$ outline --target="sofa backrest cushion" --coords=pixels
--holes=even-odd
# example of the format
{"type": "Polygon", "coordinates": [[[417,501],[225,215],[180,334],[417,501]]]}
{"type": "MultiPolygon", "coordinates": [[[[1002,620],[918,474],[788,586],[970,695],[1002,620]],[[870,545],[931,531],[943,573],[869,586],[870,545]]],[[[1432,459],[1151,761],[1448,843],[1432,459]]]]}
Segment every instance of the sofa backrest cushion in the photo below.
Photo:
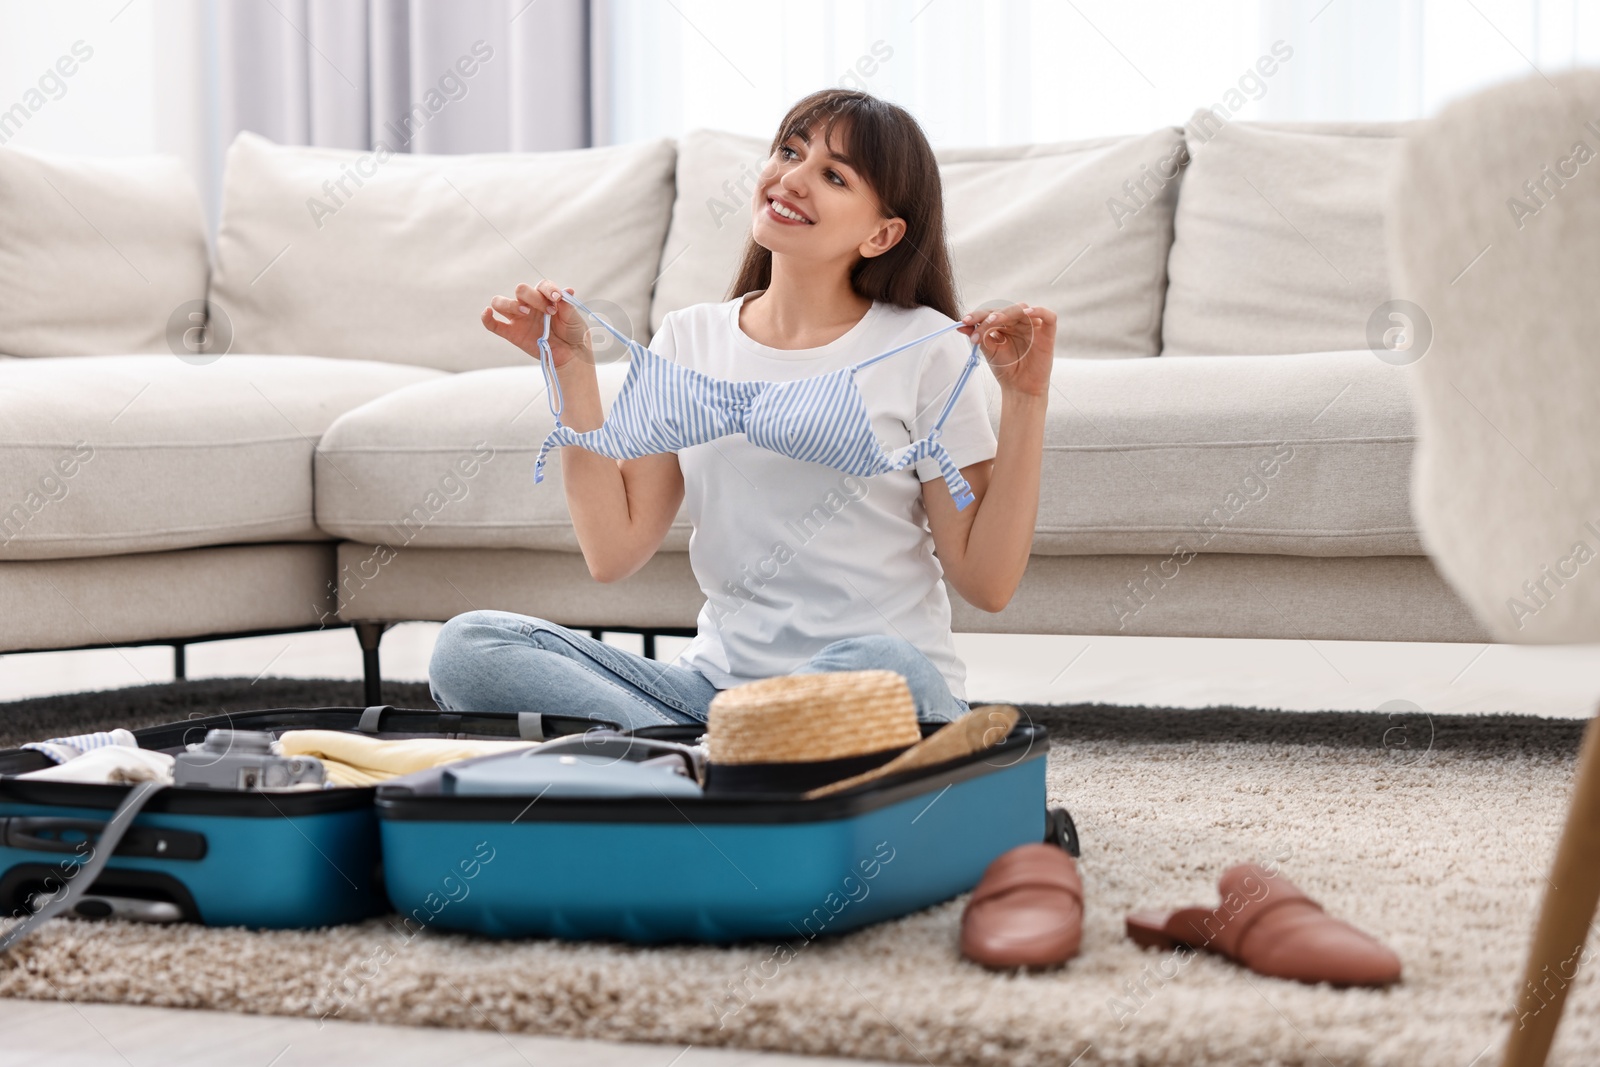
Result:
{"type": "Polygon", "coordinates": [[[168,352],[168,321],[186,321],[186,304],[199,314],[206,291],[208,262],[204,217],[196,187],[179,160],[167,157],[71,157],[0,147],[0,217],[5,223],[0,255],[0,354],[35,357],[168,352]]]}
{"type": "Polygon", "coordinates": [[[568,287],[630,335],[645,341],[650,294],[673,196],[674,145],[666,139],[620,146],[551,152],[429,156],[282,146],[242,132],[227,153],[213,301],[232,320],[232,351],[371,359],[457,371],[525,362],[529,357],[484,329],[479,317],[493,295],[511,296],[517,283],[550,278],[568,287]]]}
{"type": "Polygon", "coordinates": [[[1379,306],[1391,298],[1385,258],[1383,208],[1389,175],[1408,123],[1277,124],[1229,122],[1202,108],[1185,128],[1191,158],[1178,200],[1162,331],[1164,355],[1261,354],[1351,350],[1367,347],[1367,322],[1379,306]]]}
{"type": "MultiPolygon", "coordinates": [[[[1139,136],[1055,144],[938,150],[957,295],[963,308],[1020,300],[1052,308],[1059,316],[1057,355],[1084,357],[1157,356],[1166,266],[1184,150],[1181,130],[1174,126],[1139,136]]],[[[676,200],[651,310],[652,328],[669,312],[698,302],[724,300],[748,239],[751,199],[768,152],[766,140],[700,129],[679,141],[676,200]]]]}

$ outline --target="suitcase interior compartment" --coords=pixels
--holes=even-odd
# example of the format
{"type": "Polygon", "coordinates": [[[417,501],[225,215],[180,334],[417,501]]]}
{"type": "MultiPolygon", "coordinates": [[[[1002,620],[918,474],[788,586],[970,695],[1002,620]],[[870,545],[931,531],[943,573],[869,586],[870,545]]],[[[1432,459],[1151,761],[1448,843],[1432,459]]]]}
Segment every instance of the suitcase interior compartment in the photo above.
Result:
{"type": "MultiPolygon", "coordinates": [[[[251,792],[169,787],[152,796],[89,891],[95,897],[120,897],[170,903],[184,919],[212,924],[299,929],[355,921],[387,910],[379,864],[379,837],[371,787],[279,792],[251,792]]],[[[36,892],[55,893],[89,855],[98,832],[127,793],[128,786],[0,778],[0,915],[19,915],[36,892]]],[[[262,710],[210,716],[133,731],[142,748],[176,752],[216,728],[263,730],[278,735],[293,729],[349,730],[381,738],[445,737],[511,740],[576,732],[597,725],[593,720],[571,717],[439,713],[384,707],[262,710]]],[[[0,752],[0,775],[15,775],[54,765],[42,752],[16,749],[0,752]]]]}
{"type": "MultiPolygon", "coordinates": [[[[463,797],[414,792],[403,786],[380,785],[377,798],[389,898],[409,927],[434,926],[498,936],[546,936],[654,942],[684,939],[715,942],[779,938],[792,943],[848,930],[938,903],[973,887],[994,857],[1017,845],[1045,839],[1045,729],[1020,724],[1004,742],[982,753],[815,800],[786,795],[560,800],[529,797],[463,797]]],[[[651,735],[684,741],[666,728],[651,735]]]]}

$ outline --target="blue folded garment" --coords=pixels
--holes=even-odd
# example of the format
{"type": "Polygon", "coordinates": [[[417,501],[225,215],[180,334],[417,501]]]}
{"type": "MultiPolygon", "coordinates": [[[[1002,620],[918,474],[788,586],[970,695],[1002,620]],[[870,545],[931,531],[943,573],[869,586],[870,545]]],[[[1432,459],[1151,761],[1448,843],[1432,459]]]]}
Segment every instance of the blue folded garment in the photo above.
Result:
{"type": "Polygon", "coordinates": [[[638,797],[698,797],[703,790],[694,780],[675,770],[670,759],[640,762],[611,756],[577,753],[542,753],[538,748],[525,751],[487,757],[444,768],[440,780],[441,792],[448,795],[504,796],[511,795],[555,798],[638,797]]]}

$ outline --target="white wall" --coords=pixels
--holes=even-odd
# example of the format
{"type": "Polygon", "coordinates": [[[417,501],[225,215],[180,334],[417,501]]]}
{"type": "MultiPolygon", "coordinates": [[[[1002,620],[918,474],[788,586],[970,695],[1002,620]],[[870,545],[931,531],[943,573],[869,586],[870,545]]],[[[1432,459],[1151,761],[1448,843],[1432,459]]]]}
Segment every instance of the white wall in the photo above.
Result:
{"type": "Polygon", "coordinates": [[[73,4],[46,3],[35,0],[0,0],[0,113],[21,103],[30,113],[18,126],[8,125],[0,133],[0,144],[46,151],[114,155],[144,154],[155,150],[153,8],[150,0],[135,0],[123,10],[126,0],[89,0],[73,4]],[[89,55],[70,76],[61,78],[55,64],[65,56],[72,60],[74,44],[89,55]]]}
{"type": "Polygon", "coordinates": [[[204,50],[202,31],[211,8],[206,0],[78,0],[72,4],[39,0],[0,0],[0,145],[55,153],[112,156],[160,153],[184,158],[213,212],[220,177],[207,144],[216,120],[207,88],[214,76],[215,59],[204,50]],[[62,56],[73,57],[74,46],[89,53],[72,75],[52,80],[62,56]],[[19,125],[4,125],[4,111],[20,104],[29,114],[12,113],[19,125]]]}

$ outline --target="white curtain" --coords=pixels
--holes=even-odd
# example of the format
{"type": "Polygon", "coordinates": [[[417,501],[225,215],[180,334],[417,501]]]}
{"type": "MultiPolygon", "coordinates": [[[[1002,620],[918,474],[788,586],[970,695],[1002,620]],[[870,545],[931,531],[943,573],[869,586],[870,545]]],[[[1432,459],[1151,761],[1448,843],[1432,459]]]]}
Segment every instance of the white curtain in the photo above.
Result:
{"type": "Polygon", "coordinates": [[[1038,0],[798,0],[775,7],[730,0],[78,0],[71,4],[0,0],[0,109],[14,104],[80,39],[95,51],[63,90],[5,138],[16,147],[97,155],[160,151],[186,160],[215,218],[223,151],[238,129],[253,129],[281,141],[370,149],[374,137],[434,91],[444,103],[398,150],[442,152],[562,148],[672,136],[701,125],[768,136],[783,110],[804,93],[826,85],[858,85],[910,107],[936,144],[998,144],[1119,134],[1183,122],[1195,107],[1237,100],[1245,119],[1332,120],[1404,119],[1432,114],[1448,99],[1491,82],[1600,61],[1600,0],[1038,0]],[[439,83],[480,39],[494,51],[459,88],[439,83]],[[1265,79],[1247,76],[1279,40],[1294,53],[1265,79]]]}
{"type": "Polygon", "coordinates": [[[367,150],[381,140],[397,152],[440,153],[550,150],[591,144],[588,0],[224,0],[215,8],[220,135],[224,142],[245,128],[281,142],[367,150]]]}
{"type": "Polygon", "coordinates": [[[1057,141],[1131,133],[1184,123],[1196,107],[1225,104],[1242,119],[1305,121],[1397,120],[1430,116],[1447,100],[1496,81],[1600,61],[1600,0],[1123,0],[814,0],[771,8],[734,0],[595,0],[596,13],[609,21],[610,96],[600,126],[621,143],[709,127],[768,137],[788,106],[810,91],[837,84],[863,88],[909,108],[937,146],[1057,141]]]}
{"type": "Polygon", "coordinates": [[[605,87],[607,50],[599,48],[591,23],[590,0],[161,0],[151,14],[156,62],[156,148],[183,156],[195,175],[215,230],[225,149],[240,130],[250,130],[280,143],[369,150],[381,141],[395,152],[440,153],[556,150],[605,143],[596,137],[596,86],[605,87]]]}

